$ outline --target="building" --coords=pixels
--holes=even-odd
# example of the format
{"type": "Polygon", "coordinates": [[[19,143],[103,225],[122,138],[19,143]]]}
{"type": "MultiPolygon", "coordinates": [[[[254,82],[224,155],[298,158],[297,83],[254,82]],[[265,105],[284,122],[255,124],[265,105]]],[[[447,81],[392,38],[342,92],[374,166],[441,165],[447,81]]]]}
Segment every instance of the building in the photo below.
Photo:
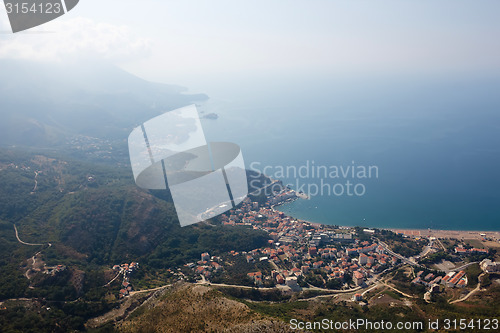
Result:
{"type": "Polygon", "coordinates": [[[210,260],[210,256],[209,253],[202,253],[201,256],[201,260],[204,261],[208,261],[210,260]]]}
{"type": "Polygon", "coordinates": [[[322,261],[318,261],[313,263],[313,268],[315,269],[319,269],[322,265],[323,267],[324,262],[322,261]]]}
{"type": "Polygon", "coordinates": [[[361,272],[357,271],[356,270],[353,274],[353,280],[357,286],[361,286],[364,282],[365,280],[364,276],[361,272]]]}
{"type": "Polygon", "coordinates": [[[487,273],[491,273],[500,272],[500,262],[493,262],[489,259],[484,259],[480,264],[481,269],[485,272],[487,273]]]}
{"type": "Polygon", "coordinates": [[[300,291],[301,288],[299,286],[297,282],[297,277],[294,276],[290,276],[286,278],[286,285],[292,289],[294,291],[300,291]]]}
{"type": "Polygon", "coordinates": [[[426,281],[430,281],[434,276],[434,274],[430,273],[428,274],[424,277],[425,282],[426,281]]]}
{"type": "Polygon", "coordinates": [[[364,265],[367,264],[368,260],[368,256],[363,253],[362,252],[359,256],[359,257],[358,261],[360,265],[364,265]]]}
{"type": "Polygon", "coordinates": [[[448,287],[453,287],[465,276],[465,272],[464,271],[460,271],[451,277],[446,283],[448,287]]]}

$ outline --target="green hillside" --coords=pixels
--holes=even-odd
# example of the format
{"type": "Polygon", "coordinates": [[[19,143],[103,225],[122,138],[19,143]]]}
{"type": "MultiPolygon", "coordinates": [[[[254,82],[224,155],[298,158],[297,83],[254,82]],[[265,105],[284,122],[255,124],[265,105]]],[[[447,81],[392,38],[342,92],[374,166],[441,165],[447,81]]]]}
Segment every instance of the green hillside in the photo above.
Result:
{"type": "MultiPolygon", "coordinates": [[[[110,309],[114,304],[118,286],[102,287],[110,278],[112,265],[138,261],[142,267],[134,278],[138,284],[154,284],[154,277],[168,269],[178,267],[189,261],[199,260],[200,254],[207,251],[214,254],[232,250],[249,250],[264,245],[268,239],[267,234],[244,228],[199,224],[181,228],[177,220],[174,207],[167,193],[151,193],[137,187],[128,168],[115,166],[95,165],[50,154],[44,155],[8,150],[0,150],[0,249],[1,253],[0,288],[0,301],[33,297],[61,312],[53,312],[59,322],[74,323],[67,327],[82,329],[82,323],[88,319],[110,309]],[[64,266],[66,270],[53,276],[37,271],[41,264],[45,266],[64,266]],[[31,245],[22,244],[16,240],[14,225],[18,228],[20,240],[31,245]]],[[[23,316],[20,311],[14,311],[17,317],[13,322],[26,320],[25,315],[32,315],[29,311],[23,316]]]]}

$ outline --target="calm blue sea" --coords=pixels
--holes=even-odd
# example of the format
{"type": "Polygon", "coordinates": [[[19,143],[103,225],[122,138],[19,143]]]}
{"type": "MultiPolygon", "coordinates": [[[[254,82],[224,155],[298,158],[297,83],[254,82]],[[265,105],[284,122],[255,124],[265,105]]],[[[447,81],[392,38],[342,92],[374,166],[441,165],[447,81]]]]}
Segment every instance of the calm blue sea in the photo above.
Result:
{"type": "MultiPolygon", "coordinates": [[[[500,230],[500,79],[471,77],[378,79],[374,77],[342,79],[275,79],[240,82],[208,93],[212,98],[200,108],[203,112],[216,112],[220,119],[203,121],[206,135],[212,141],[231,141],[239,144],[242,148],[247,168],[267,169],[274,177],[281,167],[292,170],[308,164],[329,167],[363,167],[376,166],[379,178],[364,179],[357,176],[337,179],[330,177],[299,177],[299,184],[292,173],[281,178],[286,183],[309,187],[326,183],[331,187],[339,182],[346,191],[346,181],[358,186],[358,194],[364,188],[364,195],[329,195],[323,185],[323,195],[312,196],[310,200],[299,200],[281,208],[286,212],[298,218],[326,224],[355,225],[372,227],[480,230],[500,230]]],[[[341,185],[336,185],[336,193],[340,194],[341,185]]]]}

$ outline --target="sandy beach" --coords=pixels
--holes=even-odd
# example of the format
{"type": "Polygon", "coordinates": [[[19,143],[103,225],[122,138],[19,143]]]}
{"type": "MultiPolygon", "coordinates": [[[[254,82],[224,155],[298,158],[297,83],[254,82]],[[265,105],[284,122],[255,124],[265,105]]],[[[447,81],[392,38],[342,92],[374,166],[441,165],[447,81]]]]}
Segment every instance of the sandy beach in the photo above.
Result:
{"type": "Polygon", "coordinates": [[[452,230],[446,230],[424,229],[386,229],[398,233],[402,233],[409,236],[433,237],[440,238],[472,239],[476,239],[480,240],[486,238],[496,241],[500,241],[500,232],[494,231],[474,231],[452,230]]]}

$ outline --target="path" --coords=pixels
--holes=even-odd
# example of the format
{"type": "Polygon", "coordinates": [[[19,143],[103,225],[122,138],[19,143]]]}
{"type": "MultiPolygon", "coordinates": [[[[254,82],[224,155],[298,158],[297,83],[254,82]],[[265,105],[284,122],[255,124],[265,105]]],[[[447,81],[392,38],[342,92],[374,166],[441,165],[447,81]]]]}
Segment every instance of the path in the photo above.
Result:
{"type": "Polygon", "coordinates": [[[458,271],[462,270],[467,267],[474,264],[478,263],[480,262],[475,261],[477,262],[471,262],[456,268],[451,269],[450,271],[458,271]]]}
{"type": "Polygon", "coordinates": [[[450,304],[452,304],[464,301],[466,300],[475,293],[480,290],[481,282],[480,284],[481,278],[486,274],[484,273],[483,273],[478,276],[478,283],[476,287],[476,288],[471,291],[465,296],[459,299],[453,301],[449,301],[450,304]]]}
{"type": "Polygon", "coordinates": [[[407,294],[386,283],[384,282],[382,282],[384,285],[390,288],[404,296],[409,298],[413,298],[413,296],[407,294]]]}
{"type": "Polygon", "coordinates": [[[114,278],[104,285],[104,287],[109,285],[114,281],[123,273],[122,268],[120,268],[120,270],[116,276],[114,278]]]}
{"type": "Polygon", "coordinates": [[[34,246],[42,246],[45,244],[37,244],[29,243],[22,241],[19,237],[17,228],[15,224],[14,225],[15,233],[17,240],[21,243],[25,245],[34,246]]]}
{"type": "Polygon", "coordinates": [[[132,291],[128,294],[132,296],[133,295],[140,293],[150,292],[159,290],[172,286],[172,284],[168,284],[160,287],[149,289],[134,291],[132,291]]]}
{"type": "Polygon", "coordinates": [[[39,174],[39,171],[35,171],[35,176],[34,180],[35,184],[33,190],[32,189],[31,194],[34,194],[36,192],[38,184],[37,178],[39,174]]]}

